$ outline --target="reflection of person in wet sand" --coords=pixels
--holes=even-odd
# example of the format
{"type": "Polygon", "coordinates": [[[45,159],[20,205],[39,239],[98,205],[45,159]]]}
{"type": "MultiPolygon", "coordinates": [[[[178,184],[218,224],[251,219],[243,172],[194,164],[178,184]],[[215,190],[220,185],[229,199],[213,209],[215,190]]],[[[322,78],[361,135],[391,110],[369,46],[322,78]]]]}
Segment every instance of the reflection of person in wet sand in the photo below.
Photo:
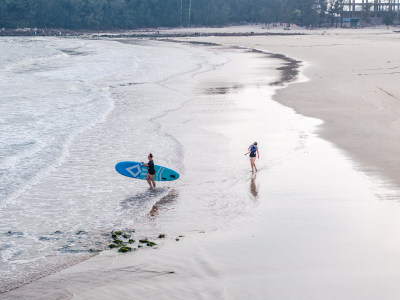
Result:
{"type": "Polygon", "coordinates": [[[252,177],[250,183],[250,191],[254,198],[257,198],[258,196],[258,188],[255,181],[256,177],[255,175],[253,176],[252,177]]]}
{"type": "Polygon", "coordinates": [[[256,173],[257,171],[257,169],[255,164],[256,154],[258,159],[259,158],[259,154],[258,149],[257,142],[254,142],[253,144],[249,146],[248,151],[245,155],[249,154],[250,152],[250,160],[252,171],[253,173],[255,169],[256,173]]]}

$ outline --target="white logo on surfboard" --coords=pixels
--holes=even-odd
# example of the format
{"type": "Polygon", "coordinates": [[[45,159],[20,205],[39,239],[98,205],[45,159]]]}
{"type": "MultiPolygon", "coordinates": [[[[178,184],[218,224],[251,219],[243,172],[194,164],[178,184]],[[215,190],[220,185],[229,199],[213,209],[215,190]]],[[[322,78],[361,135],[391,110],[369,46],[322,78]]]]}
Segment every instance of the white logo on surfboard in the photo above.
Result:
{"type": "Polygon", "coordinates": [[[141,168],[139,164],[137,164],[133,166],[125,169],[128,171],[135,179],[141,172],[141,168]],[[136,169],[136,172],[133,171],[136,169]]]}

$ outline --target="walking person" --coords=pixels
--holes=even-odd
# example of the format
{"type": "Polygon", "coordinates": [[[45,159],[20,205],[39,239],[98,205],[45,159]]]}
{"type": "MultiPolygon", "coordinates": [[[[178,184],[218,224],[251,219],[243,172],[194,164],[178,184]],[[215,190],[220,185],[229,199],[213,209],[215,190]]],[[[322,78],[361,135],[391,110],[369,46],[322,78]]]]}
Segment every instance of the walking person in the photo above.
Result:
{"type": "Polygon", "coordinates": [[[253,144],[249,146],[248,151],[245,155],[249,154],[250,152],[250,160],[252,171],[253,173],[255,169],[256,173],[257,171],[257,169],[255,163],[256,157],[256,155],[258,159],[259,158],[259,154],[258,149],[257,142],[254,142],[253,144]]]}
{"type": "Polygon", "coordinates": [[[150,188],[155,188],[156,186],[155,179],[154,181],[155,171],[153,157],[152,153],[151,152],[148,156],[148,160],[149,160],[148,164],[147,164],[143,162],[141,163],[146,167],[148,167],[148,173],[146,177],[146,179],[150,186],[150,188]]]}

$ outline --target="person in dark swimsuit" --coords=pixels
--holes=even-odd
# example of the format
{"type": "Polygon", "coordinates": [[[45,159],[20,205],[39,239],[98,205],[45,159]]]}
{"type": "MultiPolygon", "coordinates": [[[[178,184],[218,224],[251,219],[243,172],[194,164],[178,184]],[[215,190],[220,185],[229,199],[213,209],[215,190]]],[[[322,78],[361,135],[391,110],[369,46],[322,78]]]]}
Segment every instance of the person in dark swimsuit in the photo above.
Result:
{"type": "Polygon", "coordinates": [[[146,179],[150,186],[150,188],[155,188],[156,186],[155,179],[154,181],[155,171],[153,157],[154,156],[150,153],[148,156],[149,161],[148,164],[147,164],[143,162],[141,163],[146,167],[148,167],[148,173],[146,177],[146,179]]]}
{"type": "Polygon", "coordinates": [[[256,173],[257,171],[257,169],[255,164],[256,154],[258,159],[259,158],[259,154],[258,149],[257,142],[254,142],[253,144],[249,146],[248,151],[245,155],[249,154],[250,152],[250,160],[252,171],[253,173],[255,169],[256,173]]]}

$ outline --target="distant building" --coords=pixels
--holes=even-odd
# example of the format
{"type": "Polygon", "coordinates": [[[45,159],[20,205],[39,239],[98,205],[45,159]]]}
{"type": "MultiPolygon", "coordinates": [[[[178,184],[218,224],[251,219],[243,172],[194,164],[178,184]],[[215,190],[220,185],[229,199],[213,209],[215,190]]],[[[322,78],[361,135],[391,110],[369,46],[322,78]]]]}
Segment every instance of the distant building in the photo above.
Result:
{"type": "Polygon", "coordinates": [[[400,24],[400,0],[345,0],[343,10],[341,15],[343,27],[357,27],[366,24],[379,25],[384,24],[384,16],[389,13],[393,14],[394,18],[393,23],[396,24],[400,24]]]}

